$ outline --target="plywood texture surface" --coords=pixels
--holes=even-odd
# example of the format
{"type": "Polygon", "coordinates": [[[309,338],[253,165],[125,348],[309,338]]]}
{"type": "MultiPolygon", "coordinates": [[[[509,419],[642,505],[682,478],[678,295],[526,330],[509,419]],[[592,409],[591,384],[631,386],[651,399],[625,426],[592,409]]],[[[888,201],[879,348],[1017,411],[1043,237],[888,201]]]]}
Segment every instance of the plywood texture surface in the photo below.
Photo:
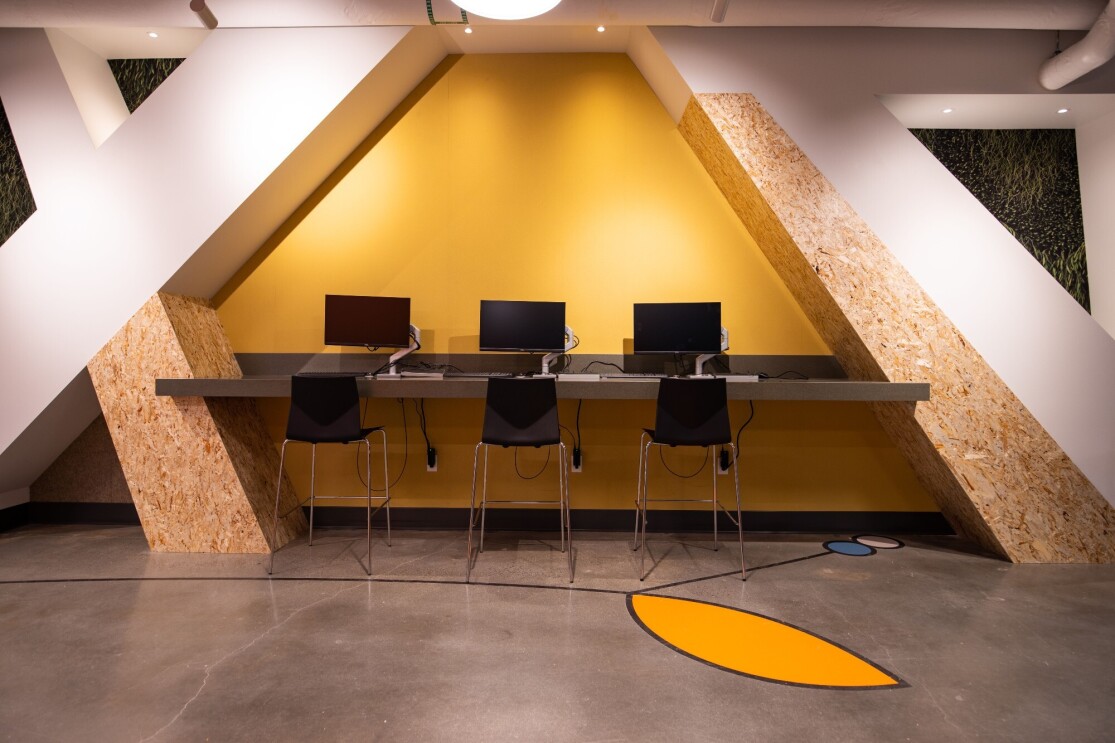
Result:
{"type": "Polygon", "coordinates": [[[1115,511],[830,183],[750,94],[700,94],[691,100],[678,127],[852,379],[931,382],[931,401],[918,403],[875,403],[875,413],[953,526],[986,548],[1015,562],[1111,562],[1115,557],[1115,511]]]}
{"type": "MultiPolygon", "coordinates": [[[[156,377],[240,376],[240,371],[215,311],[203,300],[163,294],[154,295],[92,360],[88,366],[116,451],[151,550],[172,552],[267,553],[271,535],[278,457],[253,400],[155,397],[154,385],[156,377]]],[[[306,525],[300,509],[295,508],[293,490],[286,481],[283,490],[289,500],[281,509],[293,511],[280,525],[277,547],[304,531],[306,525]]]]}

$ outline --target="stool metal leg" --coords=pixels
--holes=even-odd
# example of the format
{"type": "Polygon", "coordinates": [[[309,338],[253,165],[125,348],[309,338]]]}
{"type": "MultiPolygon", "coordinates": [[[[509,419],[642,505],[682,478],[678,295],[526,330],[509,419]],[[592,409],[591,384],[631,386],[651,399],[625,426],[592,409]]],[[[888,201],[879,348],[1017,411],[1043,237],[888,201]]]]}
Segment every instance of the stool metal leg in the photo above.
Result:
{"type": "Polygon", "coordinates": [[[574,583],[571,521],[569,495],[569,478],[567,449],[564,443],[559,443],[559,509],[562,513],[563,525],[562,523],[563,551],[565,551],[565,537],[568,536],[567,562],[569,574],[569,582],[574,583]]]}
{"type": "MultiPolygon", "coordinates": [[[[390,474],[388,468],[387,445],[387,440],[386,431],[382,428],[378,431],[381,435],[383,451],[385,485],[384,490],[384,507],[386,511],[387,540],[387,545],[391,547],[391,528],[390,505],[390,474]]],[[[371,473],[369,468],[369,484],[371,480],[371,473]]]]}
{"type": "Polygon", "coordinates": [[[476,506],[476,490],[479,460],[479,454],[480,448],[485,445],[479,442],[474,449],[474,462],[469,517],[467,543],[466,566],[466,582],[469,581],[473,559],[472,552],[472,537],[475,520],[474,514],[476,506]]]}
{"type": "Polygon", "coordinates": [[[481,554],[484,550],[484,542],[486,522],[486,496],[488,480],[489,466],[489,445],[484,444],[484,466],[481,495],[480,512],[480,527],[479,550],[481,554]]]}
{"type": "Polygon", "coordinates": [[[311,472],[310,495],[310,508],[309,527],[308,546],[312,546],[314,515],[314,507],[316,498],[315,493],[315,478],[316,456],[316,444],[311,443],[311,472]]]}
{"type": "Polygon", "coordinates": [[[719,546],[718,537],[718,513],[719,503],[717,491],[717,465],[714,448],[710,446],[706,448],[706,455],[710,460],[712,464],[711,468],[713,491],[712,502],[711,506],[713,522],[714,544],[714,551],[718,551],[719,546]]]}
{"type": "MultiPolygon", "coordinates": [[[[558,443],[559,455],[558,467],[559,487],[559,525],[560,547],[562,553],[566,552],[566,541],[565,526],[566,522],[565,505],[565,475],[564,471],[565,453],[565,447],[564,443],[558,443]]],[[[552,449],[547,448],[548,453],[552,453],[552,449]]]]}
{"type": "Polygon", "coordinates": [[[645,580],[645,560],[648,549],[646,543],[647,509],[649,485],[648,473],[649,465],[649,450],[654,441],[648,439],[645,445],[642,458],[643,464],[643,482],[641,511],[642,515],[641,526],[641,542],[642,552],[640,558],[640,581],[645,580]]]}
{"type": "Polygon", "coordinates": [[[273,569],[274,555],[277,550],[276,544],[277,538],[279,505],[283,478],[283,467],[285,459],[285,449],[290,440],[284,440],[281,450],[280,465],[278,476],[277,488],[274,512],[273,529],[271,544],[271,553],[268,565],[268,575],[272,574],[273,569]]]}
{"type": "Polygon", "coordinates": [[[746,581],[747,575],[742,528],[742,515],[740,491],[739,485],[738,458],[738,453],[735,448],[734,444],[730,444],[732,450],[733,460],[733,470],[736,500],[737,520],[737,529],[739,537],[741,560],[741,579],[746,581]]]}
{"type": "Polygon", "coordinates": [[[366,572],[370,577],[371,573],[371,525],[372,503],[372,481],[370,465],[371,455],[371,444],[367,439],[363,439],[363,443],[365,447],[366,459],[367,483],[367,508],[366,527],[367,557],[366,572]]]}
{"type": "Polygon", "coordinates": [[[645,514],[642,507],[646,479],[646,470],[644,466],[644,446],[648,437],[645,432],[640,436],[639,455],[639,460],[637,478],[637,484],[634,533],[632,549],[637,551],[640,546],[639,534],[640,532],[640,518],[645,519],[645,514]]]}

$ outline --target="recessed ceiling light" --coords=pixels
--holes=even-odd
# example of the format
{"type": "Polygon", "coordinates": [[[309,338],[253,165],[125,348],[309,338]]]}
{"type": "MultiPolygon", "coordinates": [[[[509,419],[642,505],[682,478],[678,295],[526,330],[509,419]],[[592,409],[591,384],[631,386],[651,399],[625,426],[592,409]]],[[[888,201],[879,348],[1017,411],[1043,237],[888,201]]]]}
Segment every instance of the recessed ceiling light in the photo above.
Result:
{"type": "Polygon", "coordinates": [[[947,114],[952,113],[954,109],[950,108],[944,108],[943,110],[942,108],[942,113],[947,114]]]}
{"type": "Polygon", "coordinates": [[[466,26],[464,30],[465,35],[466,34],[472,34],[473,32],[473,28],[472,30],[471,26],[466,26]]]}
{"type": "Polygon", "coordinates": [[[1071,110],[1067,107],[1063,107],[1057,110],[1058,115],[1059,114],[1063,114],[1067,113],[1071,110]]]}
{"type": "Polygon", "coordinates": [[[605,26],[602,25],[598,25],[596,29],[597,32],[602,33],[606,30],[605,26]]]}
{"type": "Polygon", "coordinates": [[[157,32],[153,31],[149,31],[147,34],[149,37],[153,39],[158,38],[159,34],[157,32]]]}

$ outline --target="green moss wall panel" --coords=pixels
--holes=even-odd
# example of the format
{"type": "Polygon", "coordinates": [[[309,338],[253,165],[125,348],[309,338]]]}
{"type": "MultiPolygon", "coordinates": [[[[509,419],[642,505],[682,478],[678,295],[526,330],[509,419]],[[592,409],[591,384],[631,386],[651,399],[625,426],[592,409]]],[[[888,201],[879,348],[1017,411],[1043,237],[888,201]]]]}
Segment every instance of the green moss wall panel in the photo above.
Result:
{"type": "Polygon", "coordinates": [[[36,209],[35,203],[22,161],[20,157],[8,119],[0,101],[0,244],[2,244],[19,228],[36,209]]]}
{"type": "Polygon", "coordinates": [[[1086,310],[1090,310],[1090,303],[1077,154],[1074,129],[1012,130],[964,130],[916,129],[911,131],[934,155],[1012,234],[1025,248],[1086,310]]]}

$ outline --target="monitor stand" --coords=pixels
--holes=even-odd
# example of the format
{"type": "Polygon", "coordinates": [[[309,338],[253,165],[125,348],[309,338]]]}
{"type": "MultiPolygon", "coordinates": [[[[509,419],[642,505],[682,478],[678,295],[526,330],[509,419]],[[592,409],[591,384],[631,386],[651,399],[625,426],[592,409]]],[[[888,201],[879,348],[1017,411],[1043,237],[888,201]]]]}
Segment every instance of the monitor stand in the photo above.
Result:
{"type": "Polygon", "coordinates": [[[543,357],[541,374],[535,375],[545,377],[555,376],[549,372],[549,366],[554,360],[567,353],[576,346],[574,333],[570,326],[566,325],[564,329],[566,338],[565,345],[562,351],[548,353],[543,357]]]}
{"type": "Polygon", "coordinates": [[[412,372],[406,371],[399,373],[397,363],[410,354],[420,349],[421,330],[411,323],[410,327],[410,344],[408,348],[402,349],[391,355],[388,362],[388,372],[384,374],[379,374],[374,377],[378,380],[399,379],[406,377],[417,377],[442,378],[443,374],[439,372],[412,372]]]}
{"type": "MultiPolygon", "coordinates": [[[[710,377],[715,375],[703,373],[703,367],[704,363],[711,360],[717,356],[717,352],[708,354],[701,354],[696,358],[694,372],[690,377],[710,377]]],[[[721,326],[721,348],[719,354],[727,351],[729,347],[729,339],[727,327],[721,326]]]]}

